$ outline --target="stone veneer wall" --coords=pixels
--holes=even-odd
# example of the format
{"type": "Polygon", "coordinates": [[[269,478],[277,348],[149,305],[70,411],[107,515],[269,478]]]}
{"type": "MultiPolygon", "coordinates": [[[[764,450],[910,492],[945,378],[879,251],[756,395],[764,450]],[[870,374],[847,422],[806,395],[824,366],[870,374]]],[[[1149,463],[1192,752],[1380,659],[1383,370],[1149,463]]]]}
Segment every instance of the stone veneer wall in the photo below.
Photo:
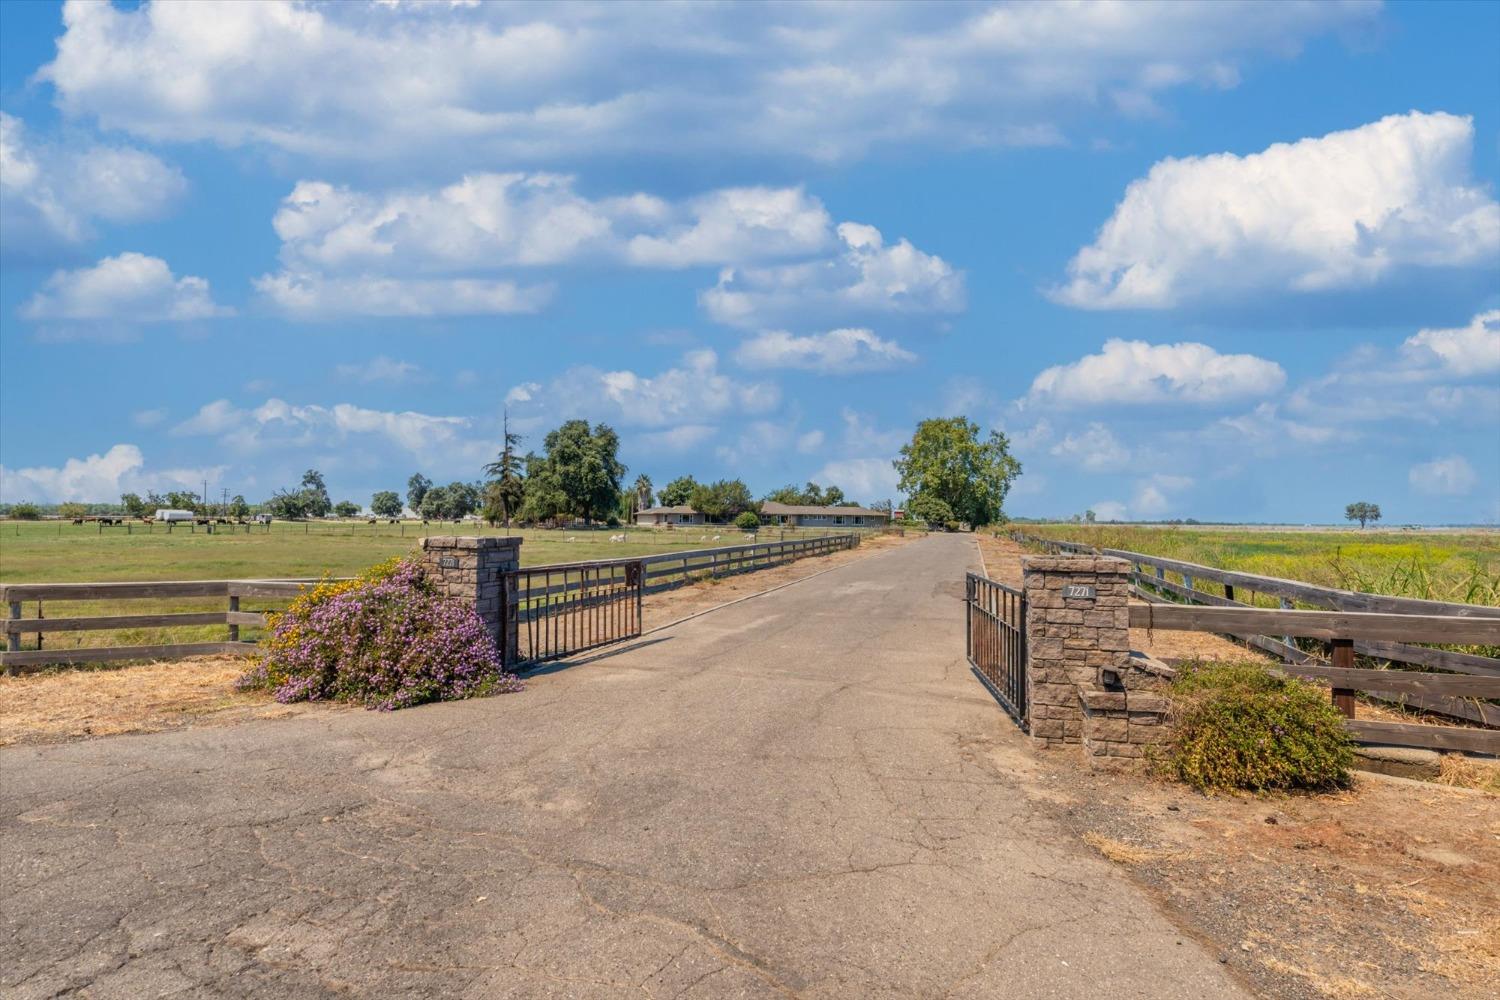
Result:
{"type": "MultiPolygon", "coordinates": [[[[1087,556],[1033,556],[1023,558],[1023,587],[1027,602],[1028,696],[1031,736],[1041,747],[1074,744],[1112,745],[1129,743],[1129,726],[1116,726],[1112,698],[1097,702],[1097,709],[1089,708],[1084,693],[1115,694],[1104,690],[1103,670],[1112,670],[1124,685],[1136,680],[1131,666],[1128,611],[1131,564],[1122,559],[1087,556]],[[1093,598],[1070,598],[1064,594],[1068,586],[1093,586],[1093,598]]],[[[1118,710],[1126,713],[1123,696],[1118,710]]]]}
{"type": "Polygon", "coordinates": [[[520,536],[475,537],[429,536],[421,540],[420,562],[426,575],[446,595],[462,599],[474,606],[505,660],[509,663],[516,647],[515,616],[505,614],[502,575],[519,567],[520,536]]]}

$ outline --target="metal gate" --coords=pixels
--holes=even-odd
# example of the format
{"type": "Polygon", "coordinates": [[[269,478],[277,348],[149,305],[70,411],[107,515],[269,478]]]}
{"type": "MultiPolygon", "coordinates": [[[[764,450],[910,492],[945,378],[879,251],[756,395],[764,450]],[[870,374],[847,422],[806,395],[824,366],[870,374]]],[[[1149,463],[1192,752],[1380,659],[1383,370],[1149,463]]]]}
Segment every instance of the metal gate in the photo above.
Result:
{"type": "Polygon", "coordinates": [[[1028,727],[1029,719],[1026,691],[1026,601],[1022,592],[976,573],[966,575],[966,646],[968,662],[976,674],[1000,703],[1024,729],[1028,727]]]}
{"type": "Polygon", "coordinates": [[[564,658],[594,648],[641,636],[644,567],[641,561],[614,560],[606,562],[572,564],[522,569],[506,573],[504,604],[512,618],[508,628],[507,664],[522,666],[564,658]]]}

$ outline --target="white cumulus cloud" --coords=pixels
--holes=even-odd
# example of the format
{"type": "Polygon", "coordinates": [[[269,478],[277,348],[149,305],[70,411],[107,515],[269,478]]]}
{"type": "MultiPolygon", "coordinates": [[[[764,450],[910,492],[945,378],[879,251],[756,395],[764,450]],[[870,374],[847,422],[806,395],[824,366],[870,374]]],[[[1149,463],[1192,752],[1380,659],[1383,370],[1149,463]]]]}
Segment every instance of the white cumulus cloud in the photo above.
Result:
{"type": "Polygon", "coordinates": [[[1491,310],[1477,315],[1465,327],[1440,329],[1424,329],[1403,342],[1403,351],[1409,360],[1417,364],[1435,362],[1438,367],[1455,376],[1464,377],[1500,373],[1500,310],[1491,310]]]}
{"type": "Polygon", "coordinates": [[[1094,421],[1081,431],[1066,434],[1049,452],[1089,472],[1105,472],[1118,470],[1127,466],[1131,457],[1130,449],[1119,441],[1106,425],[1094,421]]]}
{"type": "Polygon", "coordinates": [[[375,161],[555,162],[570,156],[787,154],[823,160],[849,159],[874,146],[923,144],[954,148],[1036,145],[1061,141],[1058,119],[1109,111],[1151,115],[1174,88],[1232,86],[1247,61],[1290,55],[1306,40],[1373,21],[1380,9],[1374,2],[1159,4],[888,4],[867,6],[855,18],[837,4],[486,4],[471,8],[405,3],[377,9],[355,4],[148,2],[137,7],[73,0],[65,5],[56,59],[42,71],[66,113],[157,140],[271,148],[298,156],[375,161]]]}
{"type": "Polygon", "coordinates": [[[233,310],[214,304],[207,280],[194,276],[176,277],[164,260],[131,251],[103,259],[91,267],[56,272],[23,308],[22,315],[31,320],[103,321],[131,324],[136,323],[201,320],[228,315],[233,310]]]}
{"type": "Polygon", "coordinates": [[[315,320],[358,316],[381,317],[423,317],[536,313],[549,302],[554,292],[552,284],[520,285],[512,281],[469,278],[431,278],[413,279],[365,275],[349,277],[325,276],[317,273],[280,273],[255,279],[254,287],[273,307],[293,318],[315,320]]]}
{"type": "Polygon", "coordinates": [[[1491,266],[1500,248],[1500,205],[1471,172],[1473,120],[1448,113],[1392,115],[1356,129],[1275,145],[1252,155],[1223,154],[1163,160],[1131,185],[1092,245],[1081,249],[1069,265],[1069,282],[1051,292],[1061,302],[1087,308],[1165,308],[1192,301],[1242,297],[1255,293],[1304,292],[1365,288],[1405,266],[1491,266]]]}
{"type": "Polygon", "coordinates": [[[148,153],[128,146],[34,141],[21,119],[0,111],[0,230],[5,234],[0,253],[5,259],[31,263],[56,261],[93,237],[95,221],[132,222],[161,216],[186,190],[187,184],[181,172],[148,153]]]}
{"type": "Polygon", "coordinates": [[[790,368],[834,374],[855,373],[888,369],[915,361],[917,356],[893,341],[880,338],[869,329],[846,328],[804,336],[796,336],[784,331],[768,331],[745,340],[735,352],[735,360],[749,369],[790,368]]]}
{"type": "Polygon", "coordinates": [[[1462,455],[1451,455],[1415,465],[1409,471],[1409,482],[1413,489],[1425,494],[1447,496],[1461,496],[1470,493],[1477,484],[1478,476],[1469,462],[1462,455]]]}
{"type": "Polygon", "coordinates": [[[721,372],[717,353],[706,349],[688,352],[677,365],[649,375],[626,369],[607,371],[590,366],[572,367],[547,384],[527,383],[512,390],[506,401],[524,407],[523,419],[587,417],[625,427],[662,428],[683,425],[708,425],[728,414],[762,414],[775,408],[780,402],[780,390],[771,383],[743,381],[721,372]]]}
{"type": "Polygon", "coordinates": [[[1269,395],[1282,387],[1287,377],[1279,364],[1248,354],[1221,354],[1208,345],[1190,342],[1154,345],[1141,341],[1109,339],[1098,354],[1088,355],[1073,363],[1047,368],[1034,379],[1028,398],[1070,406],[1109,404],[1152,404],[1168,402],[1210,404],[1269,395]]]}
{"type": "Polygon", "coordinates": [[[699,301],[712,319],[730,325],[755,328],[832,315],[913,314],[959,313],[966,303],[964,275],[940,257],[920,251],[905,239],[886,247],[879,231],[872,226],[846,222],[836,228],[844,250],[835,256],[811,261],[763,267],[725,268],[715,286],[700,293],[699,301]]]}
{"type": "Polygon", "coordinates": [[[142,450],[134,444],[116,444],[103,454],[92,454],[82,458],[68,458],[61,467],[0,468],[0,500],[9,503],[24,501],[41,502],[116,502],[123,492],[165,491],[177,487],[197,488],[204,479],[218,480],[226,466],[147,470],[142,450]]]}
{"type": "Polygon", "coordinates": [[[691,200],[684,209],[691,221],[671,227],[661,234],[637,234],[629,240],[625,253],[632,263],[650,266],[681,267],[781,256],[805,255],[825,249],[832,240],[831,219],[820,201],[807,195],[801,188],[751,188],[722,189],[691,200]]]}

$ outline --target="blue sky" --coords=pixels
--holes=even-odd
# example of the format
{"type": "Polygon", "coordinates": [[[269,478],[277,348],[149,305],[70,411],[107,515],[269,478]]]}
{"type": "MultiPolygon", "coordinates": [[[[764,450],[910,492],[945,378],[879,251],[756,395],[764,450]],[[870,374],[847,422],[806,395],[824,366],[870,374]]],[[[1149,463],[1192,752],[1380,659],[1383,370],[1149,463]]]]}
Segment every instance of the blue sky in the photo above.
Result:
{"type": "Polygon", "coordinates": [[[473,479],[495,449],[503,407],[531,444],[574,415],[615,425],[631,476],[742,476],[757,492],[814,478],[868,503],[896,495],[890,460],[920,418],[958,413],[1007,432],[1026,469],[1007,507],[1015,514],[1330,522],[1355,498],[1380,502],[1389,522],[1500,521],[1500,57],[1500,4],[713,6],[386,4],[262,4],[0,4],[0,391],[0,492],[5,500],[113,499],[121,492],[201,483],[259,500],[317,466],[337,497],[362,501],[420,471],[437,480],[473,479]]]}

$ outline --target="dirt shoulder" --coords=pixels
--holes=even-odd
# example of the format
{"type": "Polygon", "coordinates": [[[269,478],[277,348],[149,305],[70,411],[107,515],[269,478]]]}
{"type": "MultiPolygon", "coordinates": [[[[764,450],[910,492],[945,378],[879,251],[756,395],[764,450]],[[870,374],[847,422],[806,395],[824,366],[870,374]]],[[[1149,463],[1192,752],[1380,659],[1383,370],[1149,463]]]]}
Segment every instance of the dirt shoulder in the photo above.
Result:
{"type": "MultiPolygon", "coordinates": [[[[280,705],[263,692],[236,692],[233,681],[247,669],[251,661],[245,657],[213,656],[178,661],[98,668],[63,669],[13,677],[0,675],[0,746],[63,742],[129,733],[148,733],[199,725],[222,725],[315,712],[350,711],[349,707],[320,704],[280,705]]],[[[878,536],[866,539],[859,548],[762,571],[694,584],[644,597],[643,624],[646,629],[808,577],[892,546],[916,542],[916,537],[878,536]]]]}
{"type": "MultiPolygon", "coordinates": [[[[1090,770],[1075,753],[1056,751],[1037,755],[1027,769],[1027,791],[1059,808],[1074,834],[1147,888],[1185,931],[1205,941],[1268,996],[1293,998],[1430,997],[1500,997],[1500,796],[1360,773],[1352,790],[1334,795],[1267,798],[1206,797],[1181,786],[1143,776],[1090,770]]],[[[1161,658],[1268,659],[1228,638],[1200,633],[1131,630],[1132,646],[1161,658]]],[[[1019,587],[1024,549],[1009,540],[976,535],[989,577],[1019,587]]],[[[1394,712],[1361,702],[1361,717],[1397,717],[1394,712]]]]}
{"type": "Polygon", "coordinates": [[[1075,834],[1145,887],[1186,931],[1207,942],[1266,995],[1285,998],[1432,997],[1500,997],[1500,796],[1424,783],[1360,774],[1352,791],[1329,796],[1207,798],[1176,784],[1089,770],[1070,761],[1057,767],[1043,754],[1046,797],[1060,809],[1075,834]]]}

